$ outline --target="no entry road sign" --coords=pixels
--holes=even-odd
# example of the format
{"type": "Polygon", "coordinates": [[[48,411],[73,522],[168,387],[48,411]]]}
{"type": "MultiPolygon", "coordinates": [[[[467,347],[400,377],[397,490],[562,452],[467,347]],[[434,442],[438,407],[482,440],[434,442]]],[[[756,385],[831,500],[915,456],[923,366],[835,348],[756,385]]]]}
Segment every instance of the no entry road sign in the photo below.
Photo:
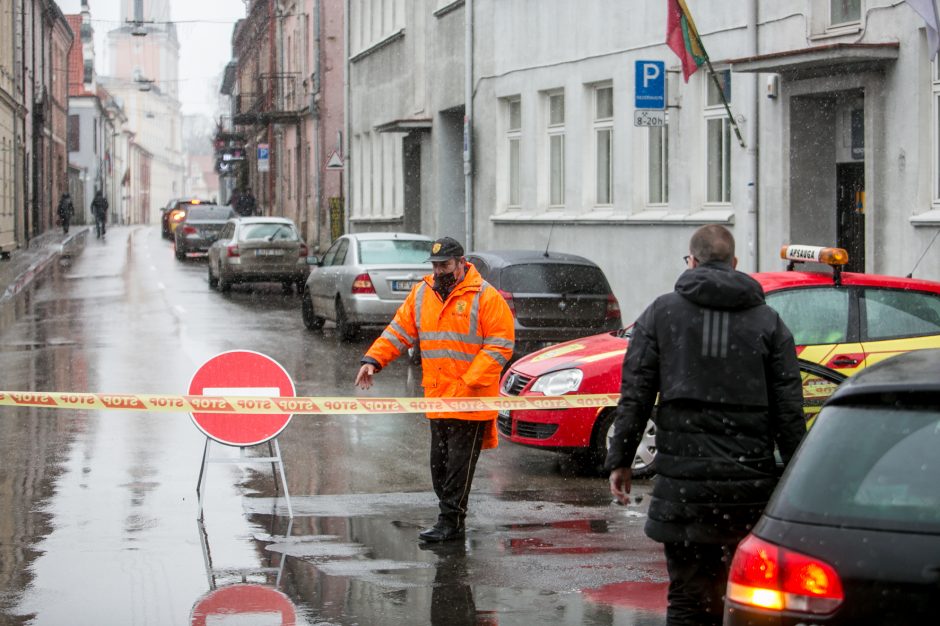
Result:
{"type": "Polygon", "coordinates": [[[292,416],[288,414],[251,414],[237,413],[240,403],[243,408],[259,402],[271,402],[260,398],[283,397],[295,397],[295,388],[289,375],[279,363],[267,356],[256,352],[239,350],[222,353],[206,361],[194,374],[189,387],[189,396],[208,396],[249,397],[242,401],[235,401],[232,413],[191,413],[194,423],[207,437],[224,444],[234,446],[251,446],[263,443],[277,436],[288,424],[292,416]],[[260,400],[251,400],[252,395],[260,400]]]}
{"type": "Polygon", "coordinates": [[[255,584],[235,584],[216,589],[197,600],[192,610],[190,621],[191,626],[206,626],[210,624],[250,624],[254,626],[296,626],[296,610],[290,599],[283,593],[273,588],[255,584]]]}

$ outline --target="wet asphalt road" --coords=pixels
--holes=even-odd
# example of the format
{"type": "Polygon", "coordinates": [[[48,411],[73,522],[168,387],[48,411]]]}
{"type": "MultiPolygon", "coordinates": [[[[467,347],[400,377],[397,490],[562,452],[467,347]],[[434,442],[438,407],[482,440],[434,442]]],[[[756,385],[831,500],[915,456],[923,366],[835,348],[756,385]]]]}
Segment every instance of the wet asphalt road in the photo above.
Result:
{"type": "MultiPolygon", "coordinates": [[[[418,544],[416,533],[436,520],[436,505],[427,470],[428,426],[420,415],[296,416],[279,438],[295,515],[290,523],[269,464],[212,464],[207,477],[203,525],[197,522],[196,486],[205,439],[186,414],[0,408],[0,624],[72,625],[279,624],[294,616],[297,624],[576,624],[656,626],[664,623],[666,575],[660,548],[643,536],[644,510],[611,506],[605,479],[582,475],[555,455],[506,443],[481,455],[471,498],[466,542],[429,548],[418,544]]],[[[178,262],[156,227],[112,228],[105,241],[90,240],[83,254],[36,281],[16,302],[16,322],[0,333],[0,390],[184,393],[196,368],[210,357],[230,349],[256,350],[278,360],[292,376],[299,395],[355,395],[353,381],[361,355],[374,335],[341,344],[329,326],[319,334],[303,329],[297,294],[284,294],[279,286],[236,286],[228,296],[208,289],[205,261],[178,262]]],[[[381,372],[369,396],[420,395],[418,369],[401,361],[381,372]]],[[[215,457],[237,457],[237,449],[214,444],[209,451],[215,457]]],[[[266,445],[248,454],[268,454],[266,445]]]]}

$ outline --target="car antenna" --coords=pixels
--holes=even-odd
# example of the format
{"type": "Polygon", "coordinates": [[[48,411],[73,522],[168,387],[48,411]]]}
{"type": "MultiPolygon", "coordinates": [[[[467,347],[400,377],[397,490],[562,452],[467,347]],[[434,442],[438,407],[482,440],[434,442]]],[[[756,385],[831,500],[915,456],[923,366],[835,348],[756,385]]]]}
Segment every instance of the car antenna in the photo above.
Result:
{"type": "Polygon", "coordinates": [[[544,257],[547,258],[549,257],[549,250],[550,242],[555,222],[553,221],[550,226],[550,230],[545,250],[543,254],[544,257]]]}
{"type": "Polygon", "coordinates": [[[920,257],[915,264],[913,269],[911,271],[907,276],[907,278],[913,278],[913,273],[921,262],[940,234],[940,229],[935,234],[930,243],[924,251],[920,257]]]}

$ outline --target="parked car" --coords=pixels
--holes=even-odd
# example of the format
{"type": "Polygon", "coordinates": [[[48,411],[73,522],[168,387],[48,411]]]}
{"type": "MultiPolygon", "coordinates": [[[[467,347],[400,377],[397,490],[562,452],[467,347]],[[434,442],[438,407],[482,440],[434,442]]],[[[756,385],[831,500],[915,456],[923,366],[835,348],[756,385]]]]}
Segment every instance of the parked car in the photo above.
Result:
{"type": "Polygon", "coordinates": [[[383,327],[389,323],[413,286],[431,271],[431,264],[427,261],[433,240],[426,236],[407,233],[361,233],[344,235],[336,240],[322,257],[312,256],[308,261],[314,266],[305,285],[301,309],[304,324],[309,330],[321,329],[327,319],[336,323],[338,337],[345,340],[352,339],[363,326],[383,327]]]}
{"type": "Polygon", "coordinates": [[[177,226],[174,231],[175,255],[178,260],[183,260],[190,254],[206,255],[210,246],[218,237],[219,233],[226,222],[237,215],[230,207],[225,207],[214,204],[201,204],[190,206],[186,212],[184,218],[177,226]]]}
{"type": "Polygon", "coordinates": [[[498,250],[500,251],[472,252],[466,255],[486,281],[498,290],[506,300],[515,318],[515,356],[520,356],[551,344],[622,328],[622,323],[619,305],[602,270],[592,261],[578,255],[532,250],[498,250]]]}
{"type": "MultiPolygon", "coordinates": [[[[788,271],[758,273],[753,275],[764,288],[767,304],[776,309],[794,335],[799,357],[848,376],[895,353],[940,346],[940,283],[908,278],[841,272],[848,256],[843,249],[811,248],[816,260],[832,265],[833,271],[795,271],[793,264],[788,271]]],[[[556,345],[515,361],[503,376],[501,390],[504,395],[619,394],[622,362],[629,340],[630,328],[556,345]]],[[[497,420],[501,436],[516,443],[567,453],[586,454],[595,462],[605,457],[613,419],[613,409],[538,410],[502,412],[497,420]]],[[[649,423],[633,466],[635,476],[651,474],[656,451],[654,423],[649,423]]],[[[807,255],[806,246],[782,253],[783,257],[807,255]]]]}
{"type": "Polygon", "coordinates": [[[228,292],[234,283],[263,282],[281,282],[287,290],[296,285],[298,292],[302,291],[309,272],[307,261],[308,248],[302,240],[296,227],[290,219],[277,217],[242,217],[228,220],[220,232],[217,240],[210,246],[208,254],[208,280],[210,288],[217,288],[223,292],[228,292]]]}
{"type": "Polygon", "coordinates": [[[732,561],[725,605],[725,626],[756,625],[795,626],[799,624],[856,625],[907,625],[931,623],[940,612],[940,403],[940,350],[931,349],[894,356],[852,377],[831,396],[788,467],[761,519],[739,546],[732,561]]]}
{"type": "Polygon", "coordinates": [[[174,232],[178,224],[185,219],[186,212],[190,206],[213,203],[207,200],[191,198],[189,199],[176,199],[170,200],[166,206],[161,209],[162,213],[161,218],[161,231],[164,238],[172,240],[174,232]]]}

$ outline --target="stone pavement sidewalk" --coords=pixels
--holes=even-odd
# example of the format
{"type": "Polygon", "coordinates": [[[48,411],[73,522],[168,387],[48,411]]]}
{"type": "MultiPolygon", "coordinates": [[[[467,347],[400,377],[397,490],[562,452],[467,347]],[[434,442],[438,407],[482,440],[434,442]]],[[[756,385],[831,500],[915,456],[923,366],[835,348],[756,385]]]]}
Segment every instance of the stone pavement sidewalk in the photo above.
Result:
{"type": "Polygon", "coordinates": [[[8,259],[0,261],[0,310],[6,308],[26,286],[52,266],[55,261],[64,256],[78,256],[84,247],[90,228],[86,226],[74,226],[68,235],[64,234],[60,228],[53,229],[30,240],[28,247],[12,251],[8,259]]]}

